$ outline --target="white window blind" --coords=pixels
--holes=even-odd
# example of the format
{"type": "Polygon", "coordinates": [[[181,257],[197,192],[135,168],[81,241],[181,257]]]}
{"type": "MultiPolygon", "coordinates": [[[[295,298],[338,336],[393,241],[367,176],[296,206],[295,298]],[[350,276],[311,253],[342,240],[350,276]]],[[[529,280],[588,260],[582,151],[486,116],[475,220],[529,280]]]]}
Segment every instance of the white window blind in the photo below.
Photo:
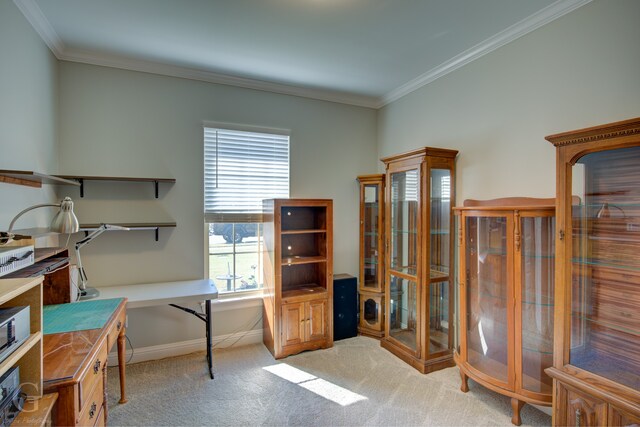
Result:
{"type": "Polygon", "coordinates": [[[289,198],[289,136],[285,135],[242,131],[204,127],[204,181],[205,222],[260,222],[263,198],[289,198]]]}

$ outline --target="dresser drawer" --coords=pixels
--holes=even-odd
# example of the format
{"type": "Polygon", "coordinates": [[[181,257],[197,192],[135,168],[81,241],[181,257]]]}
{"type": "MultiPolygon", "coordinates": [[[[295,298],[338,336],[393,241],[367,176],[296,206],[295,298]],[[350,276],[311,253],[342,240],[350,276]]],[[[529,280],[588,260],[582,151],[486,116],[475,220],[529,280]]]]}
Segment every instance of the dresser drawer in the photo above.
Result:
{"type": "Polygon", "coordinates": [[[98,382],[102,385],[102,380],[104,373],[103,371],[106,365],[108,352],[107,351],[106,340],[104,340],[100,346],[96,356],[90,361],[86,370],[80,381],[79,388],[79,406],[81,412],[83,411],[98,382]]]}
{"type": "Polygon", "coordinates": [[[117,340],[117,338],[120,332],[125,326],[126,314],[126,310],[121,310],[111,328],[108,333],[107,342],[107,349],[108,351],[112,349],[117,340]]]}
{"type": "Polygon", "coordinates": [[[94,427],[102,427],[106,426],[105,413],[105,408],[106,402],[105,402],[100,411],[95,422],[94,427]]]}
{"type": "Polygon", "coordinates": [[[104,416],[103,406],[104,402],[104,383],[101,375],[91,393],[86,400],[84,407],[81,408],[78,426],[87,426],[92,427],[99,421],[99,417],[104,416]]]}

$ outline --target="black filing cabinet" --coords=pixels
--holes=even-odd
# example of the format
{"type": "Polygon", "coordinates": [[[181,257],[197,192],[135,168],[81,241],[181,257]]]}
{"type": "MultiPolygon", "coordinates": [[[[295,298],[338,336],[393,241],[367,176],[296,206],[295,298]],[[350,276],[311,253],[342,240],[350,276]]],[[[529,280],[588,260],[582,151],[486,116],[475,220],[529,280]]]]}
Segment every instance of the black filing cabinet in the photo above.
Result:
{"type": "Polygon", "coordinates": [[[358,304],[357,279],[353,276],[346,274],[334,274],[333,292],[334,334],[334,341],[357,336],[358,320],[358,304]]]}

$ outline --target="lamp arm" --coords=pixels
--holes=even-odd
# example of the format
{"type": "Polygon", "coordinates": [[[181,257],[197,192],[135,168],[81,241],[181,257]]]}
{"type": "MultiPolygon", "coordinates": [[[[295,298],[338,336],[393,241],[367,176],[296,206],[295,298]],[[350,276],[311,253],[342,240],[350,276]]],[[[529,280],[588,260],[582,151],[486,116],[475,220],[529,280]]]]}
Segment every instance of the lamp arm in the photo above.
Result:
{"type": "Polygon", "coordinates": [[[32,210],[43,207],[61,207],[60,203],[56,204],[40,204],[29,207],[23,210],[16,215],[12,220],[7,231],[8,234],[11,234],[12,231],[16,221],[24,214],[32,210]]]}
{"type": "Polygon", "coordinates": [[[78,272],[78,276],[79,280],[78,287],[81,291],[85,291],[88,279],[83,267],[80,254],[80,249],[88,244],[98,236],[106,231],[111,230],[118,230],[129,231],[130,229],[126,227],[117,226],[103,223],[95,230],[87,236],[79,241],[75,245],[75,252],[77,264],[78,272]]]}

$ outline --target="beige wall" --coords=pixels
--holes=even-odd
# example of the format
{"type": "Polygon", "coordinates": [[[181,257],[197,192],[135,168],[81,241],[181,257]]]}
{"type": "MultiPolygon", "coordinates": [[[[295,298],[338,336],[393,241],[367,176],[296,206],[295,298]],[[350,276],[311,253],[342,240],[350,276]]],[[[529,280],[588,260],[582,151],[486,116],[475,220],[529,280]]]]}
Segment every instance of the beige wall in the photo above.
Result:
{"type": "MultiPolygon", "coordinates": [[[[356,275],[358,268],[358,193],[355,178],[357,174],[374,172],[376,165],[376,112],[370,109],[188,80],[76,63],[62,62],[60,66],[60,169],[69,174],[171,177],[177,179],[175,185],[161,185],[160,198],[154,199],[151,184],[87,183],[85,199],[79,199],[77,188],[63,188],[63,194],[77,199],[76,209],[81,222],[156,221],[176,220],[176,229],[160,230],[160,242],[155,242],[151,231],[106,233],[82,250],[83,263],[93,286],[102,286],[202,278],[204,269],[203,188],[203,120],[291,130],[291,196],[305,198],[330,198],[334,200],[335,271],[356,275]]],[[[148,309],[145,316],[138,314],[130,323],[130,333],[136,347],[191,339],[202,335],[201,325],[183,313],[172,315],[178,322],[166,323],[169,315],[156,309],[148,309]]],[[[228,334],[244,321],[230,322],[231,313],[225,312],[224,319],[214,319],[214,335],[228,334]]]]}
{"type": "MultiPolygon", "coordinates": [[[[57,62],[45,44],[11,1],[0,1],[0,169],[31,170],[46,173],[57,173],[57,62]]],[[[21,210],[32,205],[55,200],[52,188],[48,185],[40,189],[9,184],[0,183],[0,230],[6,230],[12,218],[21,210]]],[[[29,212],[16,223],[16,228],[26,228],[36,226],[47,226],[55,211],[44,208],[29,212]]]]}
{"type": "Polygon", "coordinates": [[[381,109],[378,117],[379,155],[383,156],[423,146],[454,148],[460,151],[457,163],[457,204],[468,198],[481,199],[514,196],[555,197],[555,154],[552,145],[543,138],[550,134],[640,116],[640,27],[637,22],[640,11],[640,2],[633,0],[596,0],[571,13],[493,52],[381,109]]]}
{"type": "MultiPolygon", "coordinates": [[[[203,276],[202,153],[202,120],[291,129],[291,197],[327,197],[335,200],[335,272],[358,273],[356,174],[371,173],[381,166],[377,158],[426,145],[459,149],[457,199],[515,196],[554,196],[554,150],[543,136],[547,134],[639,116],[640,27],[635,22],[640,13],[640,2],[633,0],[597,0],[377,111],[368,109],[187,80],[66,62],[58,63],[11,1],[0,2],[0,168],[33,170],[74,174],[160,176],[177,178],[175,186],[161,186],[160,199],[154,199],[151,184],[88,183],[84,200],[75,188],[61,187],[55,197],[50,188],[34,189],[0,183],[0,222],[6,227],[12,216],[26,206],[69,194],[77,203],[77,211],[82,222],[153,221],[176,220],[178,228],[161,231],[158,243],[150,231],[106,233],[82,251],[90,282],[99,286],[199,278],[203,276]]],[[[164,307],[131,311],[128,331],[136,348],[202,338],[202,323],[184,313],[164,307]]],[[[259,308],[217,312],[214,318],[214,336],[258,327],[259,308]]],[[[45,225],[50,216],[44,208],[25,217],[18,226],[45,225]]]]}

